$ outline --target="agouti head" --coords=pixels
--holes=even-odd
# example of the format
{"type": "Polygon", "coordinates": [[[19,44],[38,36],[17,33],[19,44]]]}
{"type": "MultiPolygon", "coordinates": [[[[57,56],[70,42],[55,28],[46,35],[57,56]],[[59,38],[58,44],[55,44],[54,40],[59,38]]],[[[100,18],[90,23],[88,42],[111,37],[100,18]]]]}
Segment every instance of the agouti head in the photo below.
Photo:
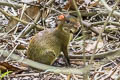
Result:
{"type": "Polygon", "coordinates": [[[65,31],[65,32],[70,33],[74,33],[78,31],[80,25],[79,21],[76,17],[69,15],[62,15],[58,16],[58,22],[57,20],[58,26],[59,27],[65,31]]]}

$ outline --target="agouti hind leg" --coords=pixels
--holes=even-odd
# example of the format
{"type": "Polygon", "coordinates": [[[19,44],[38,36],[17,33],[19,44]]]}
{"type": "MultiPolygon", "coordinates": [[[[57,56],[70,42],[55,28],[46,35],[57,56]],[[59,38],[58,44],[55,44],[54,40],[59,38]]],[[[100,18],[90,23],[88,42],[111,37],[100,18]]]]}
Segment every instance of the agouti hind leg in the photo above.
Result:
{"type": "Polygon", "coordinates": [[[44,59],[43,63],[44,61],[45,64],[52,65],[55,60],[56,56],[55,52],[50,50],[46,50],[44,53],[43,61],[44,59]]]}

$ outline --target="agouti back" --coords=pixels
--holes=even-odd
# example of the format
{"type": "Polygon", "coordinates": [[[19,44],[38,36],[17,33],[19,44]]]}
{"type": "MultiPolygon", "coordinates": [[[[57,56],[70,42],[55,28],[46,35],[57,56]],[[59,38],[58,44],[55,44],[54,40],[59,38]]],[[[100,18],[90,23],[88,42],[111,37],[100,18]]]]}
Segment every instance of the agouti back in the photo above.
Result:
{"type": "Polygon", "coordinates": [[[68,45],[73,36],[73,33],[77,31],[79,27],[79,23],[78,19],[72,16],[68,15],[64,16],[65,15],[60,15],[58,18],[59,22],[58,20],[58,25],[54,30],[50,30],[50,29],[42,31],[35,35],[30,42],[27,53],[28,58],[35,61],[46,64],[50,65],[53,64],[53,63],[60,54],[62,52],[63,52],[66,59],[67,64],[70,65],[70,62],[68,56],[68,45]]]}

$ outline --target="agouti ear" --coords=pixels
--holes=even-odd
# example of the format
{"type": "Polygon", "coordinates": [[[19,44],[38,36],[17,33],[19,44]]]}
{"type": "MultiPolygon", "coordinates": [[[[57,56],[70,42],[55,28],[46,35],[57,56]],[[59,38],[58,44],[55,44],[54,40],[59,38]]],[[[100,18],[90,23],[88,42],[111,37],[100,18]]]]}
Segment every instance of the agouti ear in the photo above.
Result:
{"type": "Polygon", "coordinates": [[[58,20],[63,21],[61,20],[65,20],[65,16],[63,14],[58,16],[58,20]]]}

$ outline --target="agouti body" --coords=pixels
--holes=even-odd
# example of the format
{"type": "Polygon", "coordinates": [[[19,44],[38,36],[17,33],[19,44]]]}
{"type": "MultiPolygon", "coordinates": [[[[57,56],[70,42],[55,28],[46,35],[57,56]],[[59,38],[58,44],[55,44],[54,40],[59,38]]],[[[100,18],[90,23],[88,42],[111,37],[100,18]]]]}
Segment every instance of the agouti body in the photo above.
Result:
{"type": "Polygon", "coordinates": [[[48,29],[40,32],[34,36],[30,42],[27,53],[28,58],[35,61],[46,64],[50,65],[53,64],[53,63],[60,54],[62,52],[63,52],[66,59],[68,65],[70,65],[70,62],[68,56],[68,45],[73,36],[73,33],[77,31],[79,27],[79,23],[78,19],[72,16],[68,15],[67,15],[62,19],[60,19],[60,24],[59,22],[57,28],[56,28],[53,30],[48,29]]]}

